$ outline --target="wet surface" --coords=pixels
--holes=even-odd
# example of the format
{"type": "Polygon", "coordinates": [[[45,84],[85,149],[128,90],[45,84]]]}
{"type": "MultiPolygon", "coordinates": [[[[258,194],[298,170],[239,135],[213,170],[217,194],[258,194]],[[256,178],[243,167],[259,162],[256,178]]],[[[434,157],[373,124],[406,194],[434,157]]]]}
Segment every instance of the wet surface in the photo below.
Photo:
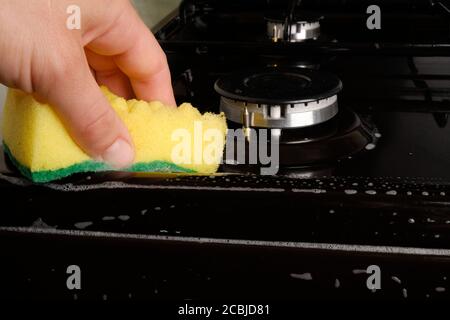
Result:
{"type": "MultiPolygon", "coordinates": [[[[249,30],[240,28],[239,22],[263,18],[244,12],[236,19],[228,12],[216,23],[208,19],[222,14],[215,12],[205,19],[185,17],[190,23],[175,20],[158,34],[168,54],[177,100],[191,102],[203,111],[218,111],[219,97],[214,93],[213,84],[221,76],[244,67],[259,67],[276,64],[288,66],[309,65],[337,75],[345,86],[339,97],[339,105],[355,112],[373,126],[374,140],[353,154],[308,166],[280,169],[278,176],[263,176],[224,165],[216,176],[201,176],[113,173],[80,174],[63,180],[43,185],[32,184],[0,161],[0,194],[2,198],[0,229],[1,274],[9,275],[3,282],[0,297],[107,301],[121,299],[135,300],[228,298],[380,300],[448,300],[450,273],[450,185],[449,69],[448,46],[438,42],[448,35],[448,25],[443,18],[428,14],[424,3],[414,15],[422,24],[409,27],[393,20],[386,32],[371,35],[351,28],[355,16],[329,15],[324,24],[324,35],[319,42],[275,46],[266,39],[265,24],[254,24],[249,30]],[[78,264],[83,271],[83,291],[66,290],[67,265],[78,264]],[[381,290],[368,290],[368,267],[374,265],[381,269],[381,290]],[[222,36],[227,41],[231,35],[245,41],[228,43],[206,40],[222,36]],[[223,26],[230,21],[242,32],[235,34],[223,26]],[[245,38],[256,31],[261,33],[259,37],[245,38]]],[[[406,18],[402,10],[391,17],[406,18]]]]}
{"type": "Polygon", "coordinates": [[[303,179],[249,175],[221,174],[214,176],[175,176],[167,177],[144,174],[118,178],[113,173],[100,175],[81,175],[71,178],[72,182],[58,182],[41,185],[30,184],[27,180],[13,175],[0,174],[1,193],[10,199],[1,218],[3,227],[55,226],[62,230],[86,230],[138,234],[163,235],[177,235],[212,238],[278,241],[292,241],[376,245],[390,245],[411,247],[450,248],[448,233],[450,226],[450,186],[443,179],[330,177],[303,179]]]}
{"type": "Polygon", "coordinates": [[[316,299],[407,300],[448,299],[448,280],[450,275],[449,206],[450,187],[444,179],[412,178],[325,177],[310,179],[227,174],[211,176],[183,176],[128,175],[106,174],[79,175],[65,181],[42,185],[34,185],[14,174],[0,174],[0,189],[8,201],[3,207],[0,231],[3,255],[9,262],[1,266],[2,271],[12,275],[4,285],[10,288],[9,297],[37,297],[41,299],[86,300],[156,300],[170,297],[180,299],[205,299],[205,293],[216,298],[234,297],[316,299]],[[74,262],[80,264],[87,273],[88,290],[75,293],[59,288],[66,275],[65,268],[74,262]],[[382,269],[382,290],[373,291],[366,288],[367,268],[376,264],[382,269]]]}

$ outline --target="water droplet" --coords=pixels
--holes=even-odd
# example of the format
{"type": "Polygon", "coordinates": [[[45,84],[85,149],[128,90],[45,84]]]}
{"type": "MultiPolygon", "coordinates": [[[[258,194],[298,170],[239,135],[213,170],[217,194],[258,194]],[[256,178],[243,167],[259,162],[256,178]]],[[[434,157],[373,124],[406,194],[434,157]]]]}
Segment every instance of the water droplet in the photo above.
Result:
{"type": "Polygon", "coordinates": [[[160,211],[161,209],[161,207],[155,207],[154,210],[156,211],[160,211]]]}
{"type": "Polygon", "coordinates": [[[144,209],[141,211],[141,215],[145,215],[148,211],[147,209],[144,209]]]}
{"type": "Polygon", "coordinates": [[[367,272],[366,270],[362,269],[356,269],[352,270],[352,273],[355,274],[366,274],[367,272]]]}
{"type": "Polygon", "coordinates": [[[415,223],[415,220],[413,218],[409,218],[411,219],[408,219],[408,223],[413,224],[415,223]]]}
{"type": "Polygon", "coordinates": [[[365,149],[370,151],[371,150],[375,149],[376,147],[376,145],[372,143],[369,143],[365,148],[365,149]]]}
{"type": "Polygon", "coordinates": [[[397,277],[396,276],[392,276],[391,278],[393,281],[399,283],[397,284],[401,284],[401,280],[397,277]]]}
{"type": "Polygon", "coordinates": [[[291,277],[296,279],[305,280],[309,281],[313,279],[311,273],[298,274],[292,273],[290,275],[291,277]]]}
{"type": "Polygon", "coordinates": [[[446,290],[446,288],[442,287],[436,287],[435,290],[437,292],[445,292],[446,290]]]}
{"type": "Polygon", "coordinates": [[[402,290],[403,297],[406,299],[408,296],[407,290],[408,289],[404,288],[402,290]]]}
{"type": "Polygon", "coordinates": [[[346,193],[344,194],[351,195],[357,194],[357,190],[345,190],[344,192],[346,193]]]}
{"type": "Polygon", "coordinates": [[[409,196],[413,195],[412,194],[412,192],[408,191],[407,194],[409,196]]]}
{"type": "Polygon", "coordinates": [[[331,214],[334,214],[335,212],[335,210],[329,210],[330,215],[331,214]]]}
{"type": "Polygon", "coordinates": [[[447,194],[445,192],[441,192],[440,194],[441,196],[445,196],[447,194]]]}
{"type": "Polygon", "coordinates": [[[379,133],[377,131],[374,135],[376,136],[374,137],[380,138],[383,136],[379,133]]]}
{"type": "Polygon", "coordinates": [[[118,216],[118,219],[124,221],[126,221],[130,219],[130,216],[126,215],[122,215],[118,216]]]}
{"type": "Polygon", "coordinates": [[[335,279],[335,286],[334,284],[335,288],[339,288],[340,287],[340,283],[339,279],[335,279]]]}
{"type": "Polygon", "coordinates": [[[111,216],[106,216],[101,219],[104,221],[110,221],[115,220],[115,217],[111,216]]]}
{"type": "Polygon", "coordinates": [[[424,196],[429,196],[429,193],[427,191],[423,191],[422,194],[424,196]]]}
{"type": "Polygon", "coordinates": [[[377,192],[373,190],[369,190],[365,192],[367,193],[366,194],[372,195],[376,195],[377,192]]]}
{"type": "Polygon", "coordinates": [[[92,223],[94,222],[90,222],[91,221],[87,222],[83,222],[75,223],[74,226],[78,229],[84,229],[94,224],[92,223]]]}
{"type": "Polygon", "coordinates": [[[386,194],[388,195],[392,195],[393,196],[397,195],[397,191],[393,190],[389,190],[391,191],[387,191],[386,194]]]}

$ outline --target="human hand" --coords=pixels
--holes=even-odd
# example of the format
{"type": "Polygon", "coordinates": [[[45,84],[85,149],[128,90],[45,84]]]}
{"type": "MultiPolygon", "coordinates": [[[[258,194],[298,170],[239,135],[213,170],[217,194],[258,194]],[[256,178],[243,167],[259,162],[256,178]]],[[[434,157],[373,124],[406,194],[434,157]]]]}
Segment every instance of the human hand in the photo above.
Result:
{"type": "Polygon", "coordinates": [[[104,161],[117,168],[128,167],[134,160],[134,147],[128,131],[99,89],[98,84],[107,85],[114,93],[128,98],[134,95],[140,99],[149,101],[158,100],[167,105],[176,106],[171,85],[170,73],[165,55],[154,37],[139,17],[128,0],[7,0],[1,2],[0,19],[0,83],[34,94],[37,98],[51,104],[76,142],[90,155],[95,159],[104,161]],[[78,5],[81,11],[81,29],[71,31],[66,24],[68,17],[67,8],[71,5],[78,5]]]}

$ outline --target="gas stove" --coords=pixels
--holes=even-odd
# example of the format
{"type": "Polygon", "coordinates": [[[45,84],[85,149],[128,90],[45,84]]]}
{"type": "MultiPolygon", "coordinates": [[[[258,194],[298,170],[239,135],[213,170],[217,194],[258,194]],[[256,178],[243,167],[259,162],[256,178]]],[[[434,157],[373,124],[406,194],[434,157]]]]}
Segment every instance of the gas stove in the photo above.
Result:
{"type": "MultiPolygon", "coordinates": [[[[206,176],[115,173],[84,174],[46,185],[32,185],[3,163],[0,179],[0,193],[5,199],[0,220],[0,247],[8,262],[0,267],[4,274],[11,274],[5,285],[9,290],[0,296],[89,300],[114,299],[275,299],[359,299],[372,301],[447,300],[450,288],[450,109],[450,7],[447,1],[377,1],[381,22],[380,29],[368,27],[370,1],[184,0],[177,13],[168,17],[156,30],[156,35],[168,57],[177,102],[190,102],[202,111],[224,112],[231,130],[242,130],[243,135],[227,137],[236,148],[241,141],[245,148],[245,158],[238,159],[236,149],[230,148],[224,155],[224,162],[216,176],[206,176]],[[66,267],[76,263],[87,273],[86,291],[74,292],[64,287],[66,267]],[[271,165],[259,158],[252,164],[249,158],[250,150],[269,149],[274,145],[278,148],[275,171],[270,174],[261,170],[271,165]],[[378,267],[381,275],[381,289],[365,285],[373,266],[378,267]]],[[[265,160],[274,160],[273,154],[266,154],[265,160]]]]}

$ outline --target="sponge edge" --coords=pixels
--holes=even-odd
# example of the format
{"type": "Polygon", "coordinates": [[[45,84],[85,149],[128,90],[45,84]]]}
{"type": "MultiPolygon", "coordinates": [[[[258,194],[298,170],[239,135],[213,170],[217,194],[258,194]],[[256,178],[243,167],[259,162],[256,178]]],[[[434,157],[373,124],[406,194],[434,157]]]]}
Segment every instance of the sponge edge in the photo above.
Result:
{"type": "MultiPolygon", "coordinates": [[[[189,104],[184,104],[177,108],[167,107],[158,102],[147,102],[135,100],[128,101],[111,93],[106,87],[102,87],[103,92],[116,112],[128,128],[134,144],[136,153],[135,162],[127,171],[144,172],[172,172],[210,174],[216,172],[220,163],[224,146],[227,127],[224,114],[217,115],[209,113],[203,114],[189,104]],[[198,156],[198,151],[208,152],[207,156],[198,156]]],[[[53,110],[49,105],[39,103],[31,95],[10,88],[4,109],[3,126],[3,143],[4,151],[22,174],[35,182],[47,182],[65,177],[78,172],[90,172],[112,170],[107,164],[93,160],[74,142],[53,110]]]]}

